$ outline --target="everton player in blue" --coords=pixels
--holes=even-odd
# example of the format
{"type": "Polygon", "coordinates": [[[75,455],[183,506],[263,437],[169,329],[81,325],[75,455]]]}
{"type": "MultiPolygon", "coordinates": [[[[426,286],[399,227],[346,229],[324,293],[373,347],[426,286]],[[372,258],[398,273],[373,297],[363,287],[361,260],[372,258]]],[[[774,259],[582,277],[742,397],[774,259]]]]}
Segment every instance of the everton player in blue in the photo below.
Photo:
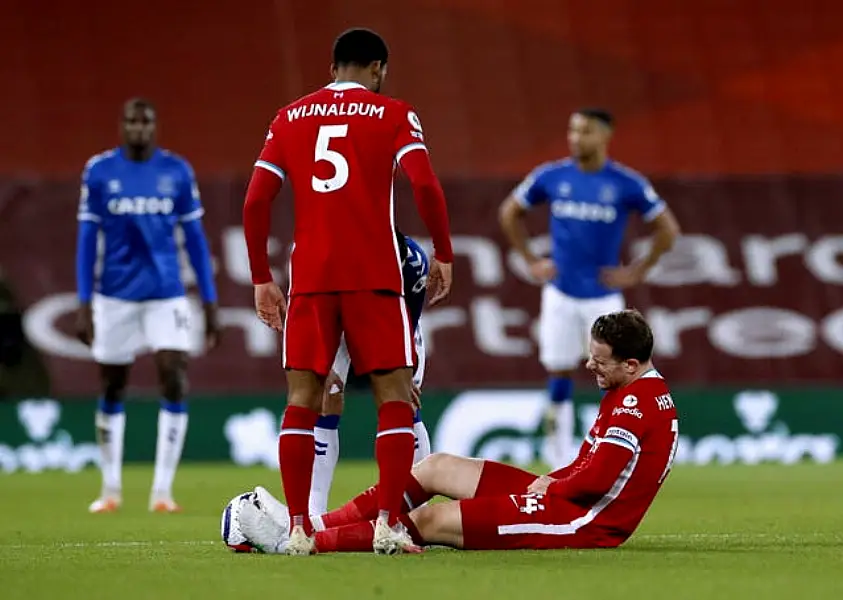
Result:
{"type": "Polygon", "coordinates": [[[89,507],[90,512],[113,512],[122,504],[121,475],[125,421],[123,401],[131,365],[139,352],[152,350],[160,384],[161,406],[159,414],[154,477],[149,509],[158,512],[180,511],[172,496],[172,484],[181,454],[188,423],[185,394],[187,353],[193,347],[191,311],[180,274],[179,250],[175,233],[180,226],[204,306],[206,342],[210,349],[218,343],[217,300],[208,245],[201,223],[203,211],[192,168],[185,159],[155,146],[156,111],[146,99],[131,99],[125,104],[121,124],[123,145],[90,158],[83,173],[78,216],[79,225],[76,264],[78,296],[77,333],[80,340],[91,347],[93,359],[99,364],[101,394],[95,420],[98,442],[101,450],[102,494],[89,507]],[[101,269],[96,273],[98,237],[102,237],[101,269]]]}
{"type": "Polygon", "coordinates": [[[572,376],[584,356],[592,323],[601,315],[622,310],[625,306],[622,290],[639,284],[663,254],[671,248],[679,233],[677,220],[645,177],[608,157],[608,146],[614,126],[612,114],[602,109],[581,109],[570,116],[568,134],[570,158],[543,164],[531,172],[501,205],[500,216],[502,228],[511,245],[526,261],[533,277],[544,283],[541,300],[539,341],[540,359],[549,376],[550,405],[545,422],[549,439],[552,466],[559,469],[574,458],[574,415],[572,402],[572,376]],[[530,250],[523,218],[529,209],[544,202],[550,205],[551,258],[539,258],[530,250]],[[637,213],[648,224],[653,235],[649,254],[630,265],[621,265],[620,253],[630,213],[637,213]]]}
{"type": "MultiPolygon", "coordinates": [[[[343,407],[343,395],[351,363],[344,335],[325,385],[325,395],[322,412],[314,429],[315,445],[315,457],[309,501],[309,512],[313,519],[327,512],[328,498],[339,453],[339,422],[343,407]]],[[[402,269],[404,296],[414,334],[414,341],[418,362],[413,374],[414,395],[417,402],[423,381],[425,365],[425,351],[422,332],[419,324],[426,297],[429,263],[427,255],[416,241],[396,231],[396,236],[402,260],[402,269]]],[[[416,442],[413,462],[416,463],[430,454],[430,438],[417,408],[413,426],[416,442]]]]}

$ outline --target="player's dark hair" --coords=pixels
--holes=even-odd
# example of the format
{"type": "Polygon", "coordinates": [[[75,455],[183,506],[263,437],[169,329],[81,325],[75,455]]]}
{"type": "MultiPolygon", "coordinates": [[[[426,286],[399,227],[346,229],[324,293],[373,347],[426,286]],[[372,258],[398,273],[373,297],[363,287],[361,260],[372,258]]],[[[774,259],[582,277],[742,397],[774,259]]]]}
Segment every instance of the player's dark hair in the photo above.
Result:
{"type": "Polygon", "coordinates": [[[157,114],[157,111],[153,103],[149,100],[145,98],[141,97],[134,97],[129,99],[124,103],[123,108],[124,114],[126,110],[131,108],[148,109],[152,110],[152,112],[157,114]]]}
{"type": "Polygon", "coordinates": [[[638,310],[624,310],[603,315],[596,320],[591,329],[591,336],[595,341],[611,346],[613,356],[620,361],[634,359],[642,363],[651,359],[654,345],[652,329],[638,310]]]}
{"type": "Polygon", "coordinates": [[[388,58],[388,49],[384,40],[374,31],[363,28],[353,28],[344,32],[336,39],[333,49],[333,62],[335,66],[353,65],[362,67],[366,67],[377,60],[386,65],[388,58]]]}
{"type": "Polygon", "coordinates": [[[601,122],[608,127],[613,128],[615,121],[613,114],[606,109],[594,107],[589,107],[585,108],[582,108],[576,111],[576,114],[579,114],[587,118],[596,120],[601,122]]]}

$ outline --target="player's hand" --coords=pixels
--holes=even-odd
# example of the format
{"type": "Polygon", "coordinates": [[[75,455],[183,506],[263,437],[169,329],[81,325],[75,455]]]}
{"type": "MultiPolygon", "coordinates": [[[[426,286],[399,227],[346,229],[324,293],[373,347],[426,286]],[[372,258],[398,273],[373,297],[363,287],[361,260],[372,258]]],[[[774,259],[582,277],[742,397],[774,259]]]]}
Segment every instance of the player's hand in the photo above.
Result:
{"type": "Polygon", "coordinates": [[[539,477],[528,486],[527,491],[529,493],[540,494],[545,495],[550,485],[556,480],[548,475],[544,475],[539,477]]]}
{"type": "Polygon", "coordinates": [[[450,294],[453,276],[452,263],[444,263],[434,259],[431,261],[427,284],[430,298],[429,306],[434,306],[444,301],[450,294]]]}
{"type": "Polygon", "coordinates": [[[414,382],[412,385],[411,398],[411,402],[413,406],[417,409],[421,409],[421,390],[414,382]]]}
{"type": "Polygon", "coordinates": [[[221,336],[221,330],[218,319],[218,308],[216,303],[205,303],[203,306],[205,329],[206,348],[209,350],[213,349],[219,344],[221,336]]]}
{"type": "Polygon", "coordinates": [[[278,332],[282,332],[287,305],[283,294],[278,285],[273,282],[269,282],[264,284],[255,285],[254,291],[255,297],[255,303],[257,315],[261,321],[271,328],[278,332]]]}
{"type": "Polygon", "coordinates": [[[94,330],[93,325],[92,308],[90,303],[80,305],[77,311],[76,320],[76,337],[85,345],[90,346],[93,340],[94,330]]]}
{"type": "Polygon", "coordinates": [[[624,289],[632,287],[642,282],[646,275],[646,271],[643,267],[634,264],[617,267],[605,268],[601,271],[601,281],[608,287],[618,289],[624,289]]]}
{"type": "Polygon", "coordinates": [[[551,258],[539,258],[529,263],[529,271],[531,276],[542,283],[547,283],[556,277],[557,273],[556,267],[551,258]]]}
{"type": "Polygon", "coordinates": [[[343,393],[344,391],[344,385],[342,380],[336,372],[332,370],[325,380],[324,388],[327,395],[343,393]]]}

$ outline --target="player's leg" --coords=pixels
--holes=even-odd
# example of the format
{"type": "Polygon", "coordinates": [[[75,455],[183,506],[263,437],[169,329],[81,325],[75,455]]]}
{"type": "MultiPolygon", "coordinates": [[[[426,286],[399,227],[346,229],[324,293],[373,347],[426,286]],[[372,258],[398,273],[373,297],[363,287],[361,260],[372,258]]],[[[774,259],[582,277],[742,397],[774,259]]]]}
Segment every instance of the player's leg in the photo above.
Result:
{"type": "MultiPolygon", "coordinates": [[[[421,409],[416,407],[415,412],[413,426],[415,438],[415,449],[413,463],[416,464],[431,454],[431,446],[429,433],[422,419],[421,409]]],[[[413,383],[416,393],[420,394],[423,383],[426,361],[426,352],[424,344],[424,340],[420,325],[418,325],[414,334],[414,339],[417,362],[413,375],[413,383]]]]}
{"type": "Polygon", "coordinates": [[[414,456],[415,438],[413,427],[414,411],[412,404],[412,369],[415,363],[414,349],[409,314],[403,297],[389,292],[353,292],[341,294],[343,325],[351,359],[358,374],[369,374],[378,412],[378,429],[375,452],[379,470],[379,514],[375,548],[378,553],[388,530],[395,525],[400,514],[404,491],[407,487],[414,456]]]}
{"type": "Polygon", "coordinates": [[[573,299],[566,296],[552,285],[548,284],[543,288],[540,315],[540,361],[548,373],[549,405],[545,420],[545,430],[547,435],[548,459],[554,469],[560,468],[570,462],[575,455],[574,438],[573,375],[582,358],[584,350],[581,333],[582,327],[573,299]]]}
{"type": "Polygon", "coordinates": [[[339,455],[339,434],[338,429],[344,403],[344,389],[350,367],[350,359],[344,337],[342,337],[331,371],[325,385],[325,390],[321,413],[314,428],[315,446],[315,455],[309,503],[309,515],[321,515],[327,512],[328,501],[334,473],[339,455]]]}
{"type": "Polygon", "coordinates": [[[95,295],[92,302],[94,337],[92,345],[92,356],[98,364],[101,393],[95,418],[95,428],[101,456],[102,487],[100,496],[88,507],[91,512],[110,512],[118,509],[122,501],[122,464],[125,426],[124,397],[131,366],[141,340],[140,306],[136,303],[95,295]]]}
{"type": "Polygon", "coordinates": [[[188,427],[187,394],[187,373],[188,353],[193,344],[191,307],[186,297],[143,302],[143,328],[147,346],[152,350],[159,384],[160,404],[158,419],[154,475],[148,509],[155,512],[177,512],[181,510],[174,500],[172,491],[174,479],[180,460],[188,427]]]}
{"type": "Polygon", "coordinates": [[[308,540],[312,527],[308,514],[308,507],[315,455],[314,428],[320,412],[325,381],[339,346],[341,330],[339,297],[335,294],[314,294],[290,297],[282,344],[288,389],[287,407],[283,417],[278,447],[281,476],[292,524],[291,541],[291,553],[308,554],[313,542],[308,540]]]}

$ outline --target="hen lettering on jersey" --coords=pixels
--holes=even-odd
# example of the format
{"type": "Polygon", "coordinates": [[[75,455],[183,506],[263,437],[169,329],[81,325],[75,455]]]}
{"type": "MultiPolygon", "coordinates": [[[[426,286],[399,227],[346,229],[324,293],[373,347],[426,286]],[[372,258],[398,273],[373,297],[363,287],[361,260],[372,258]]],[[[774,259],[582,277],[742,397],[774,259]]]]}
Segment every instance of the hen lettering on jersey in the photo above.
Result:
{"type": "Polygon", "coordinates": [[[174,202],[172,198],[166,197],[165,198],[136,196],[131,198],[127,197],[113,198],[107,202],[107,208],[110,213],[116,215],[158,215],[156,214],[168,215],[172,213],[174,209],[174,202]]]}
{"type": "Polygon", "coordinates": [[[344,103],[332,104],[310,104],[288,109],[287,112],[288,121],[292,122],[300,118],[334,116],[359,116],[383,119],[385,110],[384,106],[378,106],[373,104],[360,102],[344,103]]]}
{"type": "Polygon", "coordinates": [[[643,414],[638,408],[616,407],[613,410],[612,415],[615,416],[622,414],[628,414],[639,419],[643,418],[643,414]]]}
{"type": "Polygon", "coordinates": [[[661,410],[667,410],[671,409],[675,407],[674,403],[670,394],[665,394],[656,397],[655,399],[658,407],[661,410]]]}
{"type": "Polygon", "coordinates": [[[564,200],[556,200],[551,203],[551,211],[554,217],[559,218],[566,218],[585,221],[612,223],[617,219],[617,211],[614,206],[564,200]]]}

